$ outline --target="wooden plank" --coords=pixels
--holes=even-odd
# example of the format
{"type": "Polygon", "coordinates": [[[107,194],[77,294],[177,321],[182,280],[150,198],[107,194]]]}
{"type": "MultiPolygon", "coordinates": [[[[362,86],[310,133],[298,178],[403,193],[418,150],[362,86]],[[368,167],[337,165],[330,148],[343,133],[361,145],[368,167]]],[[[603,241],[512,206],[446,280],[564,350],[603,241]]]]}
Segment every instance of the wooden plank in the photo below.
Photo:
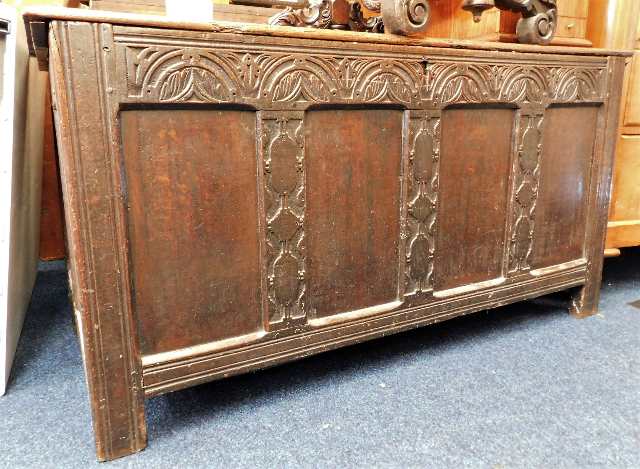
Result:
{"type": "Polygon", "coordinates": [[[40,223],[40,240],[39,255],[42,260],[55,260],[65,258],[64,226],[62,196],[59,177],[59,173],[53,119],[53,113],[51,106],[50,86],[47,86],[44,115],[43,158],[41,210],[40,223]]]}
{"type": "Polygon", "coordinates": [[[603,252],[605,245],[607,218],[611,193],[612,171],[617,139],[616,140],[620,119],[620,106],[625,66],[625,59],[621,57],[609,57],[607,95],[609,99],[599,113],[590,181],[590,198],[587,217],[590,221],[587,225],[585,252],[585,257],[590,260],[588,267],[585,286],[573,297],[571,310],[572,314],[578,317],[584,317],[597,313],[602,275],[603,252]]]}

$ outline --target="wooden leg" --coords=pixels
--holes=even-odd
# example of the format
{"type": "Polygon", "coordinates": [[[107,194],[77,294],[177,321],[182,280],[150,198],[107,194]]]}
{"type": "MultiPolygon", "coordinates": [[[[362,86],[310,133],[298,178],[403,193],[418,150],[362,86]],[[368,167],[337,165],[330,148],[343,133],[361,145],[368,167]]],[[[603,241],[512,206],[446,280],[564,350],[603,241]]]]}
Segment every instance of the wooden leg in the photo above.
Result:
{"type": "Polygon", "coordinates": [[[591,219],[595,221],[589,225],[586,236],[586,243],[585,256],[588,262],[584,286],[575,293],[572,299],[570,311],[573,316],[583,318],[596,314],[599,302],[605,244],[611,185],[613,158],[616,146],[619,115],[619,105],[621,94],[625,63],[618,58],[609,58],[609,70],[608,93],[610,97],[609,104],[601,111],[600,120],[602,124],[596,142],[596,149],[595,159],[597,171],[593,172],[591,185],[595,188],[590,204],[591,219]]]}
{"type": "Polygon", "coordinates": [[[79,22],[67,27],[57,24],[50,31],[50,66],[53,102],[55,106],[54,120],[58,137],[60,169],[65,209],[65,220],[69,254],[69,281],[89,392],[98,460],[104,461],[117,458],[142,450],[146,445],[146,426],[144,416],[144,397],[138,336],[129,289],[128,254],[123,240],[126,230],[124,205],[119,198],[103,196],[107,194],[120,193],[120,168],[115,164],[119,159],[108,152],[108,144],[115,136],[108,133],[112,128],[106,124],[111,115],[117,115],[117,106],[112,104],[101,80],[93,87],[79,86],[74,81],[74,76],[97,76],[111,58],[112,43],[99,41],[112,36],[99,25],[79,22]],[[101,38],[93,42],[85,38],[101,38]],[[97,124],[84,125],[85,121],[97,124]]]}
{"type": "Polygon", "coordinates": [[[85,365],[92,413],[97,459],[101,461],[113,460],[143,450],[147,445],[146,426],[144,415],[144,403],[138,391],[131,388],[131,380],[121,374],[121,367],[111,367],[108,361],[103,361],[104,370],[97,370],[101,366],[91,364],[91,359],[85,357],[85,365]]]}
{"type": "Polygon", "coordinates": [[[598,312],[600,281],[598,281],[597,285],[592,282],[588,283],[576,290],[572,296],[569,311],[571,315],[577,318],[585,318],[593,315],[598,312]]]}

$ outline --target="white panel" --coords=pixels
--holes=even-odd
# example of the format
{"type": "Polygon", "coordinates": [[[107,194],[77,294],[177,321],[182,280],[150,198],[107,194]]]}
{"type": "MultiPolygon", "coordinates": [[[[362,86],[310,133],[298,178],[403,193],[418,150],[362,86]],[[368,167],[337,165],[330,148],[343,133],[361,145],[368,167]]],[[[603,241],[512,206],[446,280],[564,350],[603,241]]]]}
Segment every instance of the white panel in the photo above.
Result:
{"type": "Polygon", "coordinates": [[[44,98],[46,83],[46,73],[38,72],[34,62],[29,60],[23,23],[21,18],[12,7],[0,3],[0,18],[10,19],[10,34],[0,39],[4,43],[0,47],[0,260],[0,395],[4,393],[24,318],[29,302],[37,268],[38,249],[44,98]]]}

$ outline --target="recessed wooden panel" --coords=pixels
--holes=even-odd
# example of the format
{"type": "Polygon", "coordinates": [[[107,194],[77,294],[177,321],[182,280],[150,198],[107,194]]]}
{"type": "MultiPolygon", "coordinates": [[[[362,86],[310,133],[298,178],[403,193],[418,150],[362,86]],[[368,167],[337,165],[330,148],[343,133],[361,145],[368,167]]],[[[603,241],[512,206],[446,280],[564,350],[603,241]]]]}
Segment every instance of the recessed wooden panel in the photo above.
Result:
{"type": "Polygon", "coordinates": [[[122,132],[126,178],[128,193],[127,201],[135,314],[139,323],[143,354],[156,353],[254,332],[261,329],[259,255],[257,221],[257,166],[255,140],[255,116],[253,112],[230,110],[174,110],[129,110],[122,113],[122,132]]]}
{"type": "Polygon", "coordinates": [[[628,73],[627,89],[625,105],[625,110],[622,125],[629,128],[624,131],[635,134],[640,133],[640,52],[635,52],[628,73]]]}
{"type": "Polygon", "coordinates": [[[549,108],[545,112],[542,141],[543,147],[540,174],[540,185],[535,216],[534,241],[532,256],[532,267],[538,268],[561,263],[580,258],[583,254],[586,227],[585,223],[587,214],[589,170],[593,155],[598,108],[594,106],[558,106],[549,108]]]}
{"type": "Polygon", "coordinates": [[[614,170],[613,187],[614,191],[612,197],[609,221],[640,220],[640,135],[621,135],[618,140],[614,170]]]}
{"type": "Polygon", "coordinates": [[[444,110],[442,114],[442,131],[438,217],[434,273],[436,290],[444,290],[500,277],[502,273],[508,194],[508,183],[512,143],[512,132],[515,113],[513,109],[489,107],[463,107],[444,110]]]}
{"type": "Polygon", "coordinates": [[[319,317],[360,309],[390,302],[398,298],[400,175],[402,148],[402,112],[398,110],[373,109],[369,110],[325,110],[308,112],[306,120],[307,144],[307,211],[306,220],[309,299],[310,311],[319,317]]]}

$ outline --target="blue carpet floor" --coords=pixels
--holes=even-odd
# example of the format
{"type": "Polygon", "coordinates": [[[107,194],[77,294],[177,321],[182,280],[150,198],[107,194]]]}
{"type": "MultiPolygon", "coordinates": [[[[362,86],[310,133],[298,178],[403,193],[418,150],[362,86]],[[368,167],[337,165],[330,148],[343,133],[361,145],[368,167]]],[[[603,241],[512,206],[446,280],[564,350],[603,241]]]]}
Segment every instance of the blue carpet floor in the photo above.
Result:
{"type": "MultiPolygon", "coordinates": [[[[186,468],[326,468],[640,468],[640,250],[626,250],[621,258],[607,259],[600,314],[584,320],[572,319],[555,297],[513,305],[332,352],[282,366],[158,397],[146,402],[150,446],[143,452],[99,467],[186,468]]],[[[22,336],[8,393],[0,401],[0,467],[84,468],[96,466],[86,387],[68,299],[66,276],[59,263],[42,267],[22,336]]]]}

